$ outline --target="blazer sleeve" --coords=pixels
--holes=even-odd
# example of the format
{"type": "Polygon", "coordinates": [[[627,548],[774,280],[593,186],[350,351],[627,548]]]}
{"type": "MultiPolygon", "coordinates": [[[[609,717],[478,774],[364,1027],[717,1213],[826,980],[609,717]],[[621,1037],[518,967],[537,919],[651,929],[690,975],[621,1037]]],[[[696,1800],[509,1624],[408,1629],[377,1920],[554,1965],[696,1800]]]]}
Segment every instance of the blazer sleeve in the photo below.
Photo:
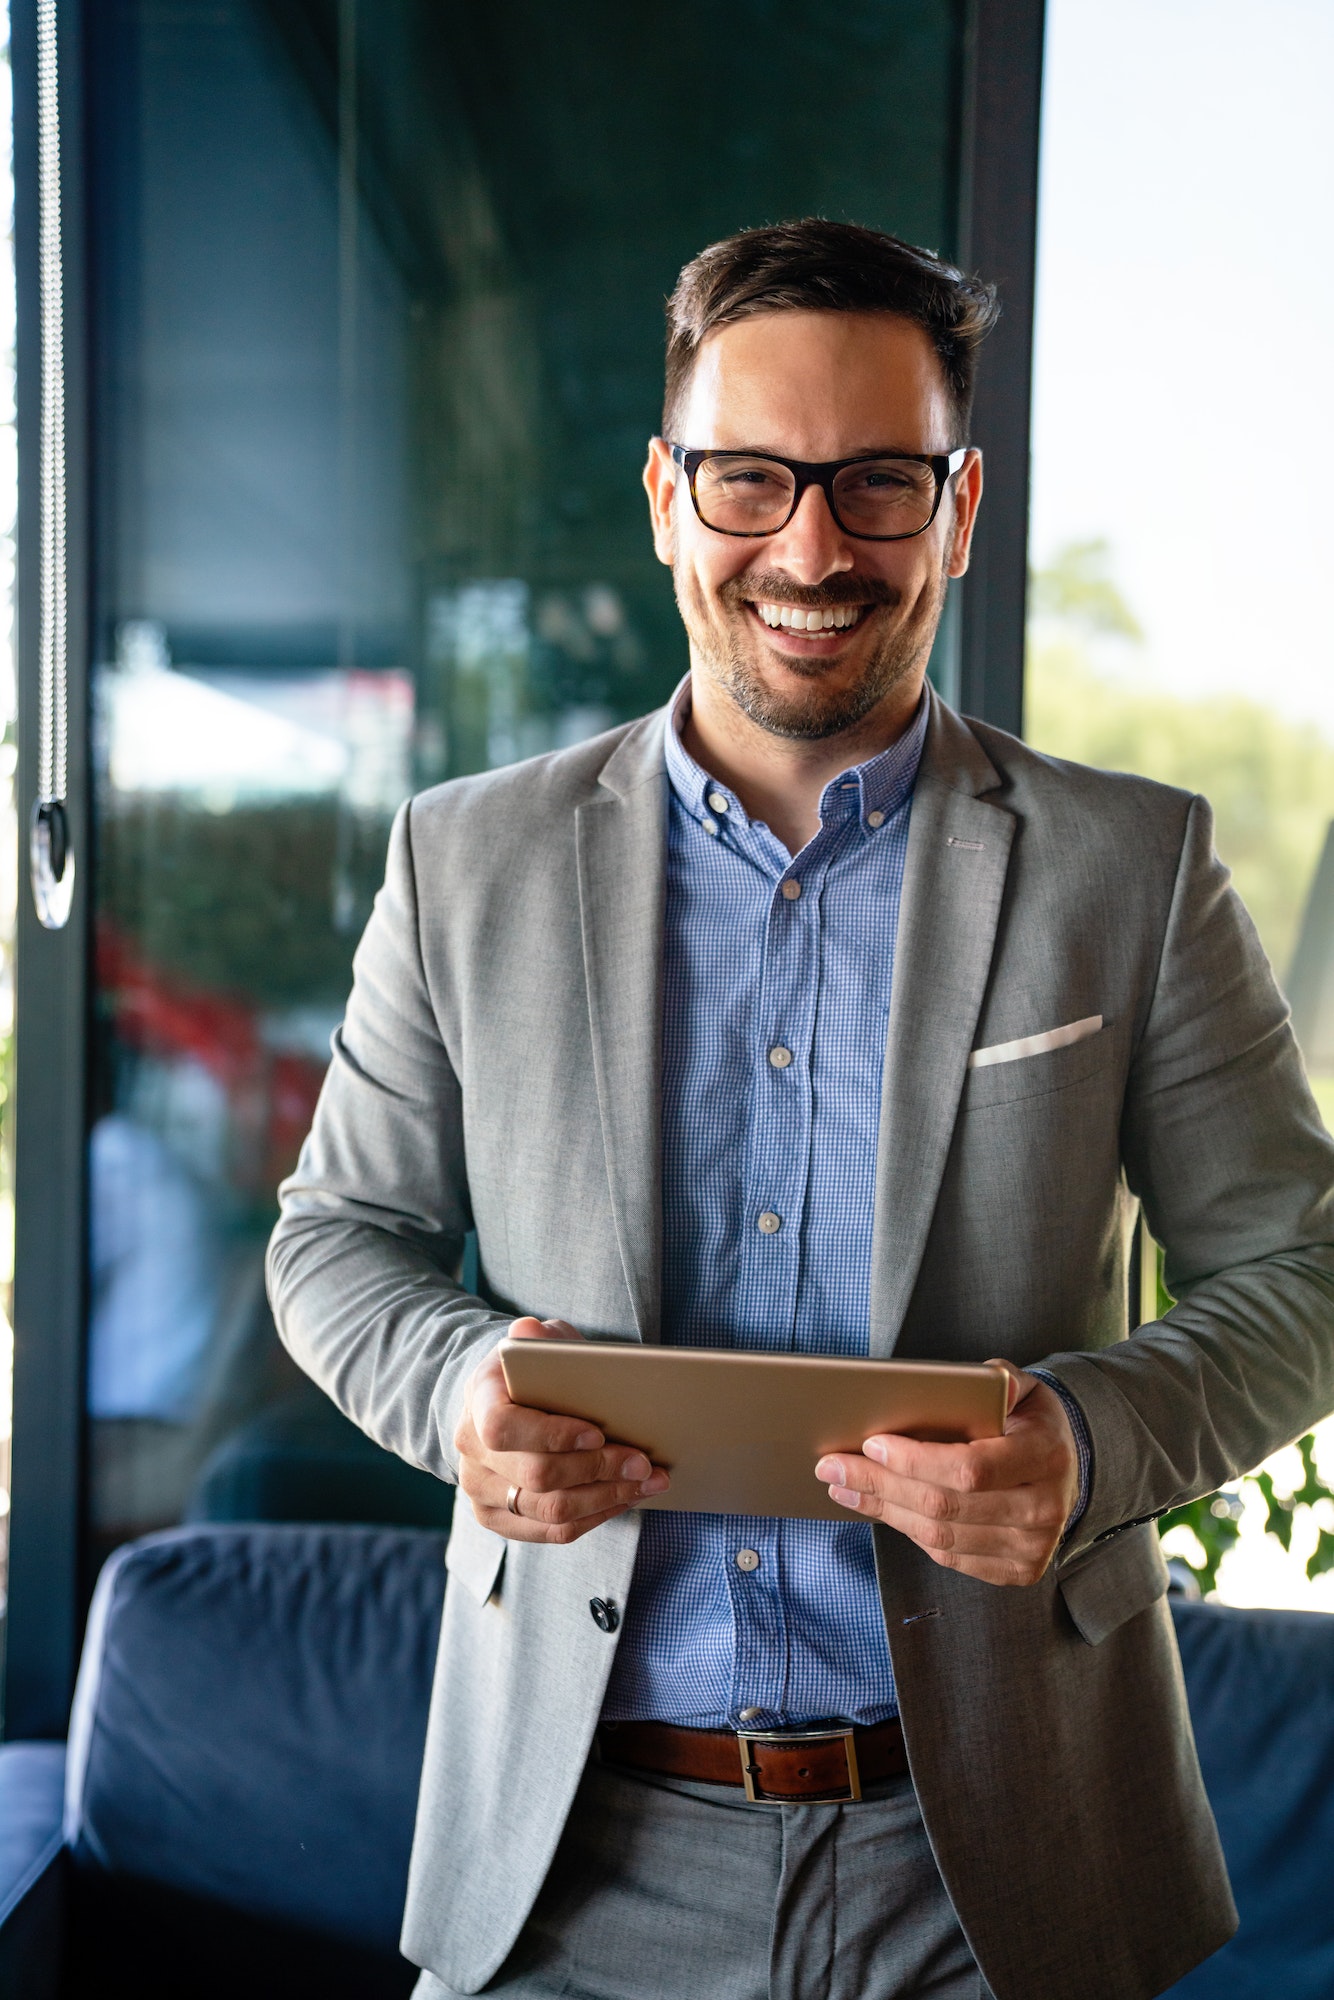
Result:
{"type": "Polygon", "coordinates": [[[1314,1105],[1287,1013],[1253,926],[1214,851],[1210,808],[1198,797],[1190,807],[1153,992],[1131,1064],[1123,1113],[1122,1155],[1127,1181],[1164,1251],[1166,1285],[1178,1302],[1165,1316],[1101,1352],[1056,1354],[1043,1363],[1074,1397],[1087,1420],[1093,1462],[1088,1503],[1063,1557],[1067,1561],[1107,1537],[1235,1479],[1334,1409],[1334,1147],[1314,1105]]]}
{"type": "Polygon", "coordinates": [[[390,839],[385,881],[354,960],[354,983],[310,1133],[294,1172],[279,1188],[280,1216],[267,1253],[267,1282],[279,1334],[297,1362],[362,1430],[401,1457],[451,1482],[458,1478],[453,1442],[469,1374],[511,1321],[457,1283],[465,1236],[470,1226],[460,1085],[431,1002],[420,953],[410,802],[397,815],[390,839]]]}

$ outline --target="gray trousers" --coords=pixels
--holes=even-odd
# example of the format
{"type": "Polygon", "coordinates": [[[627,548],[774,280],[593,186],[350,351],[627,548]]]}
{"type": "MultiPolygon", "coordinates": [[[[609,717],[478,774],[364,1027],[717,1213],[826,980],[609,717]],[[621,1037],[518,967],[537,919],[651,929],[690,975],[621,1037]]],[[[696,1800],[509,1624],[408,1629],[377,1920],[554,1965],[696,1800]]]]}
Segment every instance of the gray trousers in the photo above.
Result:
{"type": "MultiPolygon", "coordinates": [[[[540,1897],[512,1952],[485,1992],[511,2000],[990,2000],[939,1876],[909,1779],[876,1786],[856,1805],[754,1805],[728,1787],[647,1778],[605,1765],[589,1765],[540,1897]]],[[[413,2000],[461,2000],[455,1990],[423,1972],[413,2000]]]]}

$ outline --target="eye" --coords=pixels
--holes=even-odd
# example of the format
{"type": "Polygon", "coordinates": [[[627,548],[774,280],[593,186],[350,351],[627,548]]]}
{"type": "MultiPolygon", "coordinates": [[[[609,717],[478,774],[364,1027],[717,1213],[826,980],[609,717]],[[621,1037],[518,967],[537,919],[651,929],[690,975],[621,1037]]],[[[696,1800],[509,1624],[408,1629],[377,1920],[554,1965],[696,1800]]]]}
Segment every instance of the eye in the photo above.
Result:
{"type": "Polygon", "coordinates": [[[784,483],[775,470],[757,466],[740,467],[720,469],[710,474],[717,486],[733,491],[762,490],[784,483]]]}
{"type": "Polygon", "coordinates": [[[901,466],[872,465],[864,468],[851,468],[844,477],[850,489],[865,492],[890,493],[915,491],[920,483],[920,470],[901,466]]]}

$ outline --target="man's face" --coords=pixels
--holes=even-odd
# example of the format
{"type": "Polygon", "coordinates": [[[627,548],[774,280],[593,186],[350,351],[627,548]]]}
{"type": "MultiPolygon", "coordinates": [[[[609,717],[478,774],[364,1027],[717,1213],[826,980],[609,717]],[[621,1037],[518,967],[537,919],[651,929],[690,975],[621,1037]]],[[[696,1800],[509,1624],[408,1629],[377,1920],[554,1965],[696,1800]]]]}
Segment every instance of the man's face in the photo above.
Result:
{"type": "MultiPolygon", "coordinates": [[[[819,487],[807,487],[788,526],[760,540],[726,536],[703,526],[662,440],[654,440],[645,474],[658,556],[672,567],[677,601],[690,639],[693,668],[719,683],[748,717],[772,735],[819,740],[852,728],[890,698],[915,700],[943,603],[947,576],[963,573],[981,481],[976,453],[950,482],[931,528],[898,543],[858,540],[840,530],[819,487]],[[806,631],[772,623],[781,609],[853,612],[854,623],[806,631]]],[[[674,442],[696,449],[753,450],[812,462],[873,453],[945,453],[952,447],[951,413],[940,365],[926,333],[895,315],[783,311],[758,315],[712,334],[700,349],[674,442]]]]}

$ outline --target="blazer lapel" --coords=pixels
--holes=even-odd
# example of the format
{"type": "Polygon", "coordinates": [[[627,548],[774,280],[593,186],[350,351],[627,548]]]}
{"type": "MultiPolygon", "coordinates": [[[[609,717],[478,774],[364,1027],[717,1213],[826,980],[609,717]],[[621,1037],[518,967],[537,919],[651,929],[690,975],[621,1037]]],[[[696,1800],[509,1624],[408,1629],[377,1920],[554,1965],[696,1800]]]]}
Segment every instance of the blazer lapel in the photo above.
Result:
{"type": "Polygon", "coordinates": [[[872,1254],[870,1353],[887,1358],[894,1350],[921,1261],[954,1129],[963,1084],[989,973],[1014,828],[1012,815],[977,796],[1001,783],[975,737],[933,694],[931,722],[913,800],[896,948],[882,1096],[872,1254]]]}
{"type": "Polygon", "coordinates": [[[660,1071],[667,781],[663,757],[663,719],[659,714],[623,739],[602,773],[598,794],[578,808],[576,820],[581,926],[596,1085],[606,1157],[613,1221],[640,1340],[657,1341],[660,1332],[661,1244],[660,1071]]]}

